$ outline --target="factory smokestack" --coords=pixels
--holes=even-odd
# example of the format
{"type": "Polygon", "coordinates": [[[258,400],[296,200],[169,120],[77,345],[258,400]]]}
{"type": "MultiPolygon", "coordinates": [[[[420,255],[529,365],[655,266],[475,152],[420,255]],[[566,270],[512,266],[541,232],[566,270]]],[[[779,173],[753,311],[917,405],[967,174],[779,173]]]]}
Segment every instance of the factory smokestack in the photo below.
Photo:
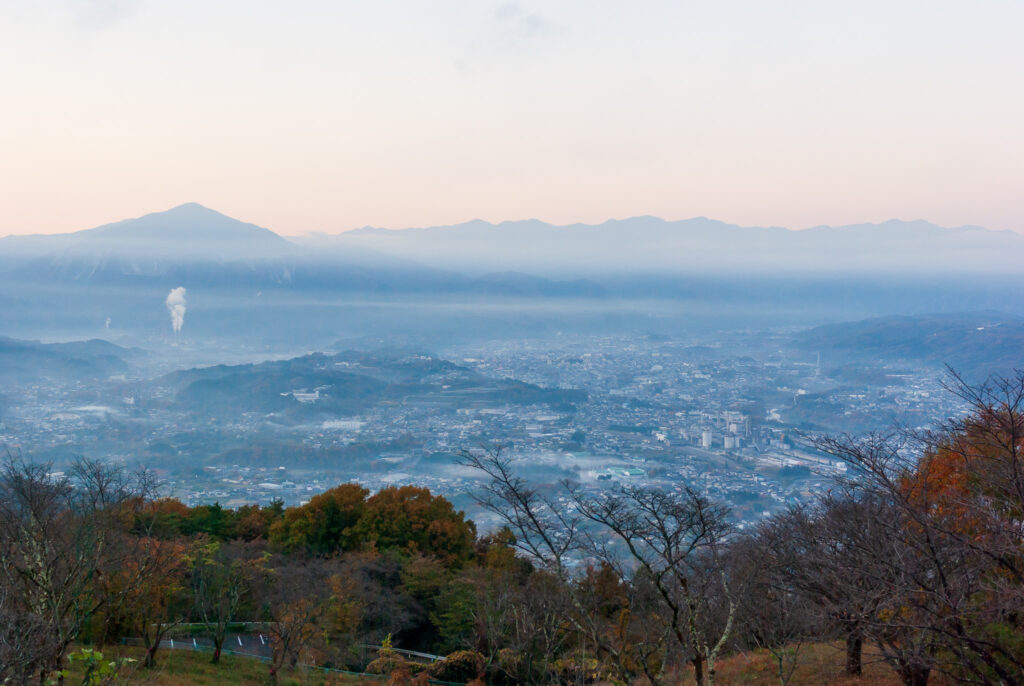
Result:
{"type": "Polygon", "coordinates": [[[171,317],[173,331],[177,335],[182,328],[186,311],[186,302],[185,295],[187,290],[183,287],[176,287],[170,291],[165,301],[167,307],[171,317]]]}

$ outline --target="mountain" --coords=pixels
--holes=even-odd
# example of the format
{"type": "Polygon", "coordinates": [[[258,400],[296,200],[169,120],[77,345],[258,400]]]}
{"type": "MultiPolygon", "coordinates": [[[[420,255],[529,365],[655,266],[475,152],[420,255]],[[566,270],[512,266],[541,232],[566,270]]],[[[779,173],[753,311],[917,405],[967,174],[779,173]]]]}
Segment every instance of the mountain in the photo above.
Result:
{"type": "Polygon", "coordinates": [[[596,283],[583,281],[563,282],[521,274],[493,274],[478,280],[453,271],[424,266],[411,258],[388,255],[363,246],[329,241],[298,246],[270,230],[232,218],[193,202],[168,210],[69,234],[46,236],[13,236],[0,239],[0,273],[15,282],[87,285],[120,288],[168,288],[177,286],[252,290],[269,289],[348,291],[379,294],[402,293],[470,293],[483,295],[572,297],[603,295],[603,290],[596,283]]]}
{"type": "Polygon", "coordinates": [[[820,352],[822,365],[840,365],[861,362],[873,364],[886,361],[925,364],[939,369],[947,365],[971,380],[982,380],[992,372],[1007,376],[1024,367],[1024,319],[998,312],[966,312],[912,316],[892,316],[817,327],[798,333],[793,340],[797,348],[809,354],[820,352]]]}
{"type": "Polygon", "coordinates": [[[296,251],[296,246],[270,230],[237,220],[196,203],[187,203],[171,209],[68,234],[13,236],[0,239],[0,246],[7,255],[35,256],[74,255],[159,259],[176,258],[238,259],[276,257],[296,251]]]}
{"type": "Polygon", "coordinates": [[[0,337],[0,379],[8,381],[16,380],[22,382],[44,378],[70,380],[87,378],[91,379],[102,378],[127,371],[130,367],[129,360],[136,358],[141,351],[124,348],[99,339],[62,343],[44,343],[0,337]]]}
{"type": "Polygon", "coordinates": [[[261,257],[279,257],[297,249],[293,244],[270,230],[237,220],[196,203],[187,203],[163,212],[152,213],[138,218],[125,220],[75,234],[79,245],[125,255],[152,256],[210,257],[237,259],[261,257]]]}
{"type": "Polygon", "coordinates": [[[587,294],[595,283],[549,285],[529,280],[544,277],[557,279],[635,274],[832,274],[839,272],[860,274],[970,272],[1017,274],[1024,255],[1024,235],[972,226],[945,228],[922,221],[892,221],[835,227],[821,226],[799,231],[776,227],[740,226],[702,217],[677,221],[644,216],[595,224],[553,225],[534,219],[493,224],[478,220],[456,225],[396,230],[367,227],[334,235],[317,233],[288,240],[265,228],[242,222],[192,202],[171,209],[70,234],[0,238],[0,270],[39,280],[113,283],[121,279],[160,277],[167,281],[204,277],[202,272],[221,271],[220,281],[239,281],[248,285],[296,284],[304,279],[325,284],[352,279],[334,274],[341,266],[365,274],[389,271],[388,282],[401,273],[448,284],[440,289],[507,290],[524,295],[540,292],[587,294]],[[464,273],[481,278],[478,283],[454,285],[464,273]]]}
{"type": "Polygon", "coordinates": [[[365,227],[333,236],[299,237],[292,239],[300,245],[358,246],[397,257],[414,258],[427,265],[482,274],[493,271],[518,271],[541,275],[562,274],[586,275],[642,273],[833,273],[838,270],[857,273],[971,271],[1017,273],[1024,254],[1024,235],[969,226],[948,229],[922,221],[897,221],[794,231],[778,227],[751,227],[734,225],[702,217],[676,221],[645,216],[596,224],[551,225],[535,219],[494,224],[477,220],[458,225],[398,230],[365,227]]]}

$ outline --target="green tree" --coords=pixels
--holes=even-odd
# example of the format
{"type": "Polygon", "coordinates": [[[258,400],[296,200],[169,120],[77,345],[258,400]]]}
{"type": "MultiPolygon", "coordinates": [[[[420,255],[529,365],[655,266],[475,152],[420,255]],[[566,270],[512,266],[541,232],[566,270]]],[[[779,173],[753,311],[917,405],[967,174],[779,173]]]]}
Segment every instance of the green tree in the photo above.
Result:
{"type": "Polygon", "coordinates": [[[285,510],[283,518],[276,521],[270,528],[270,541],[282,547],[287,551],[306,550],[312,553],[325,555],[340,550],[350,550],[358,547],[359,541],[354,533],[354,528],[360,521],[366,509],[366,497],[370,492],[358,484],[350,483],[336,487],[314,497],[305,505],[285,510]]]}

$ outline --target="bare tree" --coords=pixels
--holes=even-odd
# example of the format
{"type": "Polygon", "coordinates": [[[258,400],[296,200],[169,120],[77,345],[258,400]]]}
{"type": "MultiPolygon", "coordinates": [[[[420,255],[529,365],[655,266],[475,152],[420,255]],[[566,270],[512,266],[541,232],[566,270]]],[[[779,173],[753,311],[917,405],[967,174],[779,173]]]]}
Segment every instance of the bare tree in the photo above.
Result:
{"type": "Polygon", "coordinates": [[[98,578],[113,558],[123,554],[125,548],[115,544],[123,527],[126,512],[135,508],[151,492],[152,482],[145,473],[133,475],[95,461],[78,460],[65,473],[54,473],[52,465],[29,463],[15,456],[8,456],[0,466],[0,586],[6,589],[8,610],[44,637],[36,646],[39,654],[22,668],[22,678],[30,671],[44,678],[47,672],[58,669],[67,646],[74,640],[87,620],[110,601],[109,594],[96,592],[98,578]]]}
{"type": "Polygon", "coordinates": [[[876,641],[906,684],[925,684],[933,668],[970,684],[1024,684],[1024,654],[1020,651],[1021,618],[1024,614],[1024,548],[1021,525],[1024,515],[1024,373],[1010,379],[995,377],[973,386],[952,372],[948,388],[966,402],[971,412],[929,433],[898,431],[857,439],[846,437],[820,439],[818,446],[852,465],[850,487],[857,493],[891,503],[886,516],[877,519],[885,542],[896,548],[896,555],[876,561],[875,574],[886,579],[894,590],[893,601],[883,606],[872,630],[876,641]]]}
{"type": "MultiPolygon", "coordinates": [[[[29,681],[29,677],[38,675],[43,666],[52,662],[52,655],[59,649],[49,628],[40,616],[31,613],[18,596],[18,589],[8,584],[5,576],[0,582],[0,683],[21,683],[29,681]]],[[[0,560],[0,566],[6,561],[0,560]]]]}
{"type": "Polygon", "coordinates": [[[863,645],[882,605],[892,596],[891,574],[881,572],[886,566],[877,564],[891,540],[887,515],[890,511],[881,500],[863,500],[841,493],[829,493],[815,504],[795,507],[776,515],[761,525],[757,533],[764,567],[773,571],[774,583],[799,593],[802,601],[817,608],[831,633],[845,641],[845,672],[850,675],[861,675],[863,662],[863,645]]]}
{"type": "Polygon", "coordinates": [[[582,518],[550,496],[517,475],[514,470],[512,460],[504,451],[502,446],[477,450],[463,450],[458,454],[459,464],[479,470],[489,479],[474,496],[478,504],[498,517],[512,532],[515,546],[534,563],[563,579],[568,575],[567,565],[573,554],[582,551],[583,539],[581,529],[582,518]]]}
{"type": "Polygon", "coordinates": [[[525,556],[560,580],[573,612],[566,616],[581,638],[607,657],[625,679],[641,674],[653,684],[660,683],[674,656],[683,654],[694,666],[699,685],[714,683],[714,662],[728,641],[734,619],[733,589],[717,558],[728,532],[727,510],[688,490],[678,494],[632,487],[605,497],[593,497],[562,483],[562,501],[537,489],[515,473],[512,460],[498,448],[460,452],[460,463],[480,471],[488,478],[476,500],[480,505],[497,516],[515,536],[515,545],[525,556]],[[625,625],[613,633],[581,592],[580,580],[569,571],[585,557],[602,561],[623,582],[629,610],[618,615],[625,625]],[[646,612],[637,601],[644,597],[645,583],[653,590],[666,621],[644,622],[646,612]],[[676,649],[665,654],[670,640],[676,649]]]}
{"type": "Polygon", "coordinates": [[[809,642],[819,640],[828,633],[817,604],[804,594],[795,580],[792,569],[783,562],[788,556],[780,554],[791,543],[788,538],[780,538],[776,520],[772,518],[755,529],[752,534],[731,541],[727,551],[727,566],[731,571],[730,576],[748,580],[744,592],[738,595],[737,646],[745,651],[754,648],[767,651],[775,662],[777,678],[781,686],[789,684],[799,664],[802,652],[809,642]]]}
{"type": "MultiPolygon", "coordinates": [[[[735,618],[736,605],[731,581],[721,563],[720,555],[730,528],[727,522],[728,510],[687,487],[676,493],[644,487],[625,487],[616,493],[591,496],[575,489],[573,497],[581,514],[599,527],[599,531],[610,532],[624,547],[629,559],[643,570],[655,588],[667,612],[668,625],[677,650],[693,665],[698,686],[713,684],[715,679],[715,661],[727,644],[735,618]]],[[[591,550],[611,564],[619,557],[614,550],[591,535],[591,550]]]]}

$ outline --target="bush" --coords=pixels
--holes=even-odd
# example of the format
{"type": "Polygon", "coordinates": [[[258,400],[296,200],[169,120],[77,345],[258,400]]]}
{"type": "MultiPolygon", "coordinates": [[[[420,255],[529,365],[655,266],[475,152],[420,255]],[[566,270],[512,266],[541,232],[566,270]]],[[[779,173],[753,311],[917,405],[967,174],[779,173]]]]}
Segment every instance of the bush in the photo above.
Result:
{"type": "Polygon", "coordinates": [[[381,651],[381,655],[367,665],[365,669],[366,673],[388,675],[400,670],[411,672],[411,664],[406,660],[400,656],[392,652],[381,651]]]}
{"type": "Polygon", "coordinates": [[[597,658],[578,655],[555,660],[554,667],[561,682],[570,684],[589,683],[594,683],[601,680],[601,666],[597,658]]]}
{"type": "Polygon", "coordinates": [[[428,672],[432,678],[443,681],[458,682],[464,683],[477,678],[482,674],[485,662],[484,656],[475,651],[467,650],[453,652],[443,659],[430,665],[428,672]]]}

